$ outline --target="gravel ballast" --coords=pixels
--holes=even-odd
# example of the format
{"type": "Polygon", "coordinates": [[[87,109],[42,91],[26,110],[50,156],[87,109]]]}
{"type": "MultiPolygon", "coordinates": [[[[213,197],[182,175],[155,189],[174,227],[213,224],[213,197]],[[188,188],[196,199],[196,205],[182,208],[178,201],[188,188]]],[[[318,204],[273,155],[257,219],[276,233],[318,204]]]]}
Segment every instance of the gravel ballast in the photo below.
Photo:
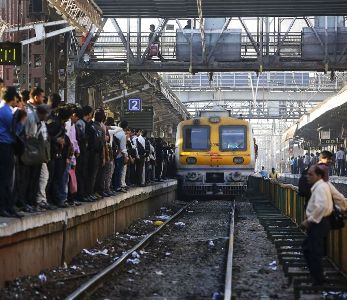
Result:
{"type": "Polygon", "coordinates": [[[140,253],[134,254],[134,259],[125,264],[122,270],[115,272],[99,291],[94,295],[93,299],[214,299],[220,299],[224,289],[225,262],[226,258],[230,219],[230,213],[232,205],[231,201],[201,201],[192,205],[184,214],[169,224],[153,242],[140,253]]]}
{"type": "Polygon", "coordinates": [[[278,264],[275,247],[268,238],[264,229],[258,220],[250,202],[246,199],[236,202],[235,234],[233,268],[233,293],[237,299],[293,299],[293,289],[287,287],[287,280],[281,268],[278,264]]]}

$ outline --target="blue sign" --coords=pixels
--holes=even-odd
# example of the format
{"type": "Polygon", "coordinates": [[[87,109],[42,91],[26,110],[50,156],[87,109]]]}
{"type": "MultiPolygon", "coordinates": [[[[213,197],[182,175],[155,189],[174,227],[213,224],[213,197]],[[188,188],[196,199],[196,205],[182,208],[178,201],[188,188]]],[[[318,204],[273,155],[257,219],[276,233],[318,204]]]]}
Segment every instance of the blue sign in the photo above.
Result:
{"type": "Polygon", "coordinates": [[[131,111],[142,111],[142,99],[128,99],[128,110],[131,111]]]}

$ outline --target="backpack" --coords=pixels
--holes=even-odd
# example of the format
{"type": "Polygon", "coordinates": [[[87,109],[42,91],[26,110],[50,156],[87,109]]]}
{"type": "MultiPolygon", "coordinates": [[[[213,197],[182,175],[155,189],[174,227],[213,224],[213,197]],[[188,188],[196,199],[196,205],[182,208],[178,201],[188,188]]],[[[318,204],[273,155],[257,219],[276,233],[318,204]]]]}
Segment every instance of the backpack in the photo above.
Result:
{"type": "Polygon", "coordinates": [[[136,140],[138,152],[139,156],[145,156],[146,152],[144,147],[143,146],[138,140],[138,139],[136,140]]]}
{"type": "Polygon", "coordinates": [[[146,137],[145,140],[145,156],[148,157],[150,153],[150,143],[148,139],[146,137]]]}
{"type": "Polygon", "coordinates": [[[104,144],[104,135],[103,131],[101,127],[94,123],[90,125],[92,126],[94,133],[93,131],[92,139],[93,149],[99,153],[100,152],[102,152],[104,144]]]}
{"type": "Polygon", "coordinates": [[[298,186],[300,196],[305,197],[306,201],[305,202],[305,208],[311,195],[311,190],[312,184],[309,183],[307,179],[308,168],[306,168],[306,170],[305,168],[301,174],[301,178],[300,176],[298,186]]]}

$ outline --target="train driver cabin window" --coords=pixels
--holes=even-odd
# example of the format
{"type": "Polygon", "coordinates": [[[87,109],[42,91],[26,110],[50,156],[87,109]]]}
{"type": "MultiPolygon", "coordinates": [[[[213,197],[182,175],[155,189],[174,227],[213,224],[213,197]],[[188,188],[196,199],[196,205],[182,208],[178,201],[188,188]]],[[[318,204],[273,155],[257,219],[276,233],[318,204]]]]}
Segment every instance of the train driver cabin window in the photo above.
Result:
{"type": "Polygon", "coordinates": [[[247,149],[246,130],[246,126],[220,126],[220,150],[223,151],[242,151],[247,149]]]}
{"type": "Polygon", "coordinates": [[[184,141],[183,146],[183,150],[190,151],[205,151],[210,149],[210,130],[209,126],[185,126],[183,129],[183,137],[184,141]]]}

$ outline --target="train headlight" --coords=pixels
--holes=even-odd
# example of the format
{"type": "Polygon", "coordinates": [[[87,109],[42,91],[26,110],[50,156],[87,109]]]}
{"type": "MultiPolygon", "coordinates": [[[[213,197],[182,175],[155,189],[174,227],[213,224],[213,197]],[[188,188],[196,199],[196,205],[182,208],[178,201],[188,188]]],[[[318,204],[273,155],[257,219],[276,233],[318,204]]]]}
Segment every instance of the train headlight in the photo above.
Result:
{"type": "Polygon", "coordinates": [[[232,174],[231,176],[233,181],[242,181],[243,179],[243,177],[241,173],[237,171],[233,173],[232,174]]]}
{"type": "Polygon", "coordinates": [[[193,172],[189,172],[188,174],[187,172],[186,179],[188,181],[198,181],[202,179],[202,177],[200,173],[193,172]]]}
{"type": "Polygon", "coordinates": [[[237,164],[242,164],[244,162],[244,158],[242,157],[234,157],[233,160],[234,163],[237,164]]]}
{"type": "Polygon", "coordinates": [[[209,120],[210,123],[220,123],[220,117],[210,117],[209,120]]]}
{"type": "Polygon", "coordinates": [[[186,160],[187,164],[196,164],[197,163],[197,159],[194,157],[188,157],[186,160]]]}

